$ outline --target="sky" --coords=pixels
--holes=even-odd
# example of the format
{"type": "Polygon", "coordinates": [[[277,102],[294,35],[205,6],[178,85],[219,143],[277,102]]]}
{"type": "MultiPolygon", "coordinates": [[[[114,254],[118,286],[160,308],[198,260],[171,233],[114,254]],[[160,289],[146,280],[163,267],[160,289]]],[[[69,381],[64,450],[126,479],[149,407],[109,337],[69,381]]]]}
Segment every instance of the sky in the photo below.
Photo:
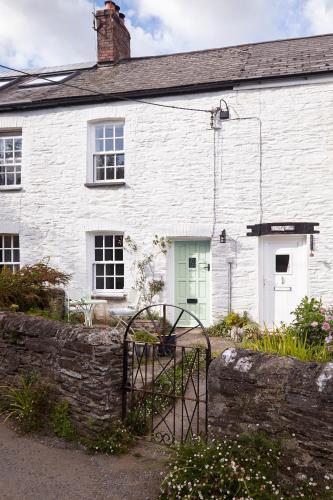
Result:
{"type": "MultiPolygon", "coordinates": [[[[119,0],[118,4],[126,16],[126,22],[131,34],[132,56],[145,56],[204,49],[238,44],[328,33],[333,31],[333,0],[119,0]]],[[[30,68],[83,62],[96,60],[96,34],[92,28],[93,20],[94,0],[0,0],[0,64],[16,68],[30,68]]],[[[103,6],[105,1],[96,0],[96,8],[103,6]]]]}

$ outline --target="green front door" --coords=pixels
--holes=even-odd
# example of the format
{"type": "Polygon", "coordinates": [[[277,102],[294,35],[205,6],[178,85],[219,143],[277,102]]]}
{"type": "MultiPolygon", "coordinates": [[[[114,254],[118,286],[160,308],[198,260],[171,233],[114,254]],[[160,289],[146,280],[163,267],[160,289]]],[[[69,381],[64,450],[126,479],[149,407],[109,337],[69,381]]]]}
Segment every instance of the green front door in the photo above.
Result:
{"type": "MultiPolygon", "coordinates": [[[[191,311],[206,326],[210,323],[210,243],[209,241],[175,241],[175,305],[191,311]]],[[[188,314],[183,316],[178,326],[194,326],[194,321],[188,314]]]]}

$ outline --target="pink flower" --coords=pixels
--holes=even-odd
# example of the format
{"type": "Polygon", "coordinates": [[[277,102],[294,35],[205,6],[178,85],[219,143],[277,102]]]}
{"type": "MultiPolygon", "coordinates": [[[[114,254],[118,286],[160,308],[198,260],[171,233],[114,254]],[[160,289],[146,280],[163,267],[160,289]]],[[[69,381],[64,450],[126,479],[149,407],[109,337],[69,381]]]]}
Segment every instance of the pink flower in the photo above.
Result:
{"type": "Polygon", "coordinates": [[[318,326],[318,322],[314,321],[311,323],[311,327],[316,328],[318,326]]]}
{"type": "Polygon", "coordinates": [[[321,314],[325,314],[325,312],[326,312],[324,308],[320,308],[320,312],[321,314]]]}
{"type": "Polygon", "coordinates": [[[322,330],[327,331],[331,330],[329,329],[331,328],[329,323],[325,322],[324,322],[322,326],[322,330]]]}
{"type": "Polygon", "coordinates": [[[326,315],[325,317],[325,321],[331,321],[333,319],[331,315],[326,315]]]}

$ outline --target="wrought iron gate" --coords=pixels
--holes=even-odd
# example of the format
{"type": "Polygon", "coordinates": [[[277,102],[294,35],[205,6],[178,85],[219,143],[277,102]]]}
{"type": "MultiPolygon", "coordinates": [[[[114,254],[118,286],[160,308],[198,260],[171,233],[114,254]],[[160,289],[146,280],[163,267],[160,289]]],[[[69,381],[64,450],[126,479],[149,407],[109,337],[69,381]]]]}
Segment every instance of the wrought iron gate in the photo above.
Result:
{"type": "Polygon", "coordinates": [[[123,419],[130,423],[139,433],[149,435],[152,440],[167,444],[176,441],[184,442],[195,435],[207,435],[207,381],[208,369],[211,359],[211,351],[209,339],[201,322],[191,312],[176,306],[162,304],[146,307],[132,317],[126,329],[124,341],[123,402],[123,419]],[[179,320],[188,314],[194,320],[195,326],[188,328],[178,328],[179,320]]]}

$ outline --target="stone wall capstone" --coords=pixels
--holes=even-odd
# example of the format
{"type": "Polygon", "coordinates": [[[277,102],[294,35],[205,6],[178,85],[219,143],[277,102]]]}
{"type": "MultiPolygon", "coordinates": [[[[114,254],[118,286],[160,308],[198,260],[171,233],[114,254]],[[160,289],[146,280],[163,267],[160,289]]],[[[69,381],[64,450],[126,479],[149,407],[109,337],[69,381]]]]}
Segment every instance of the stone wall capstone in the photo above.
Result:
{"type": "Polygon", "coordinates": [[[241,349],[230,348],[224,351],[210,366],[208,381],[209,405],[209,424],[213,434],[230,435],[250,431],[265,431],[271,437],[285,439],[289,447],[297,451],[301,460],[297,465],[310,465],[332,471],[333,467],[333,363],[302,362],[293,357],[283,357],[241,349]]]}
{"type": "Polygon", "coordinates": [[[88,328],[21,314],[0,313],[0,374],[2,385],[18,385],[21,371],[36,373],[47,380],[54,388],[55,392],[61,399],[69,402],[73,421],[82,433],[91,433],[91,421],[95,430],[101,429],[111,421],[119,419],[121,415],[123,358],[123,336],[113,328],[101,327],[88,328]]]}

